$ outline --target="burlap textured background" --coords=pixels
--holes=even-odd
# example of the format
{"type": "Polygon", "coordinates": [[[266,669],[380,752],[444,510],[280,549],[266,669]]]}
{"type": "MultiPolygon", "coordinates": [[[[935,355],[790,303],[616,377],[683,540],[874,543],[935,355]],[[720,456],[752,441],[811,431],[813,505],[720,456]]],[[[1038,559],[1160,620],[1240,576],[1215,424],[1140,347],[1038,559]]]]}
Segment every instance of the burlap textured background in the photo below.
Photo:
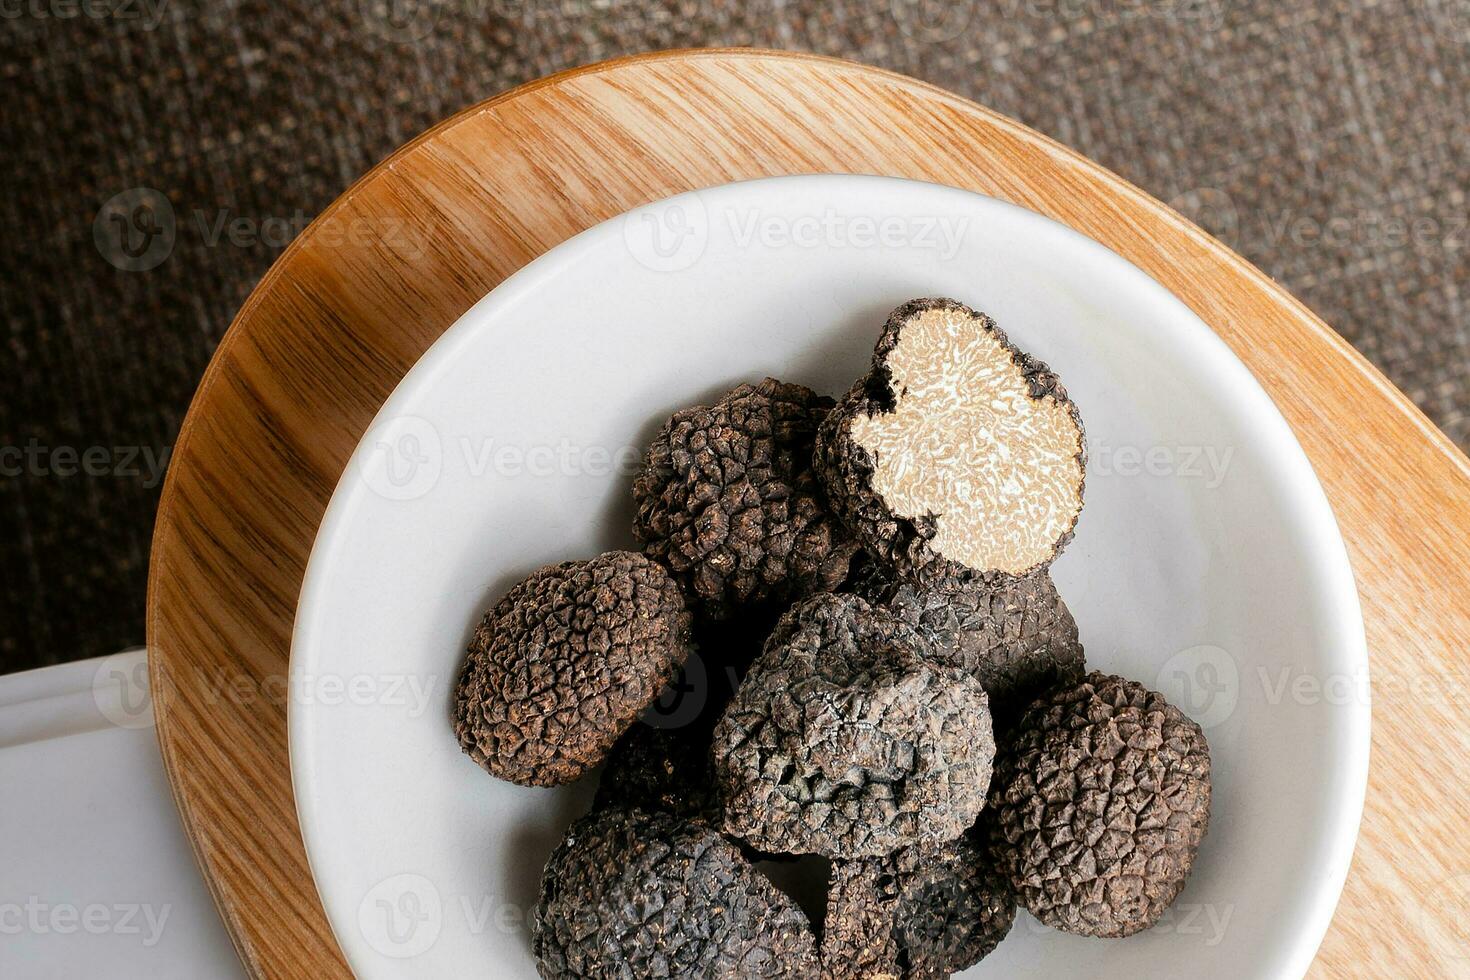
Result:
{"type": "Polygon", "coordinates": [[[987,104],[1073,146],[1196,218],[1296,293],[1370,357],[1462,446],[1470,444],[1470,230],[1470,0],[1276,2],[1269,0],[772,0],[691,2],[470,0],[358,0],[344,4],[251,0],[0,0],[0,173],[4,173],[0,369],[0,672],[104,653],[141,641],[146,559],[162,466],[198,378],[234,311],[290,237],[362,172],[407,139],[460,107],[549,72],[626,53],[674,46],[751,45],[810,50],[869,62],[921,77],[987,104]],[[175,223],[152,252],[124,254],[103,205],[122,194],[115,208],[166,199],[175,223]]]}

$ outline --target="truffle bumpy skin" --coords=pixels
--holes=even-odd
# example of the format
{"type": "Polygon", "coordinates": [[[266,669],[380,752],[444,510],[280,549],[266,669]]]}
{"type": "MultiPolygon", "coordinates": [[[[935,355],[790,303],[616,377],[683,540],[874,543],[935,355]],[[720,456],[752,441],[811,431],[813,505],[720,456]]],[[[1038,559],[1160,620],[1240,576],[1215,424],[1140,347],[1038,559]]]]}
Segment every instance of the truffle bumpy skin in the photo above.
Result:
{"type": "Polygon", "coordinates": [[[615,741],[659,695],[689,654],[691,618],[675,582],[661,566],[636,552],[611,552],[586,561],[574,561],[543,567],[512,588],[483,619],[474,634],[456,693],[455,730],[463,750],[489,773],[523,785],[551,786],[573,781],[603,759],[615,741]]]}
{"type": "Polygon", "coordinates": [[[845,395],[823,423],[816,444],[815,464],[833,510],[856,535],[868,553],[912,582],[999,571],[1021,576],[1049,564],[1071,539],[1082,504],[1086,447],[1080,415],[1057,377],[1046,365],[1013,346],[991,319],[949,299],[919,299],[903,305],[892,313],[877,343],[870,372],[845,395]]]}
{"type": "Polygon", "coordinates": [[[815,939],[806,917],[792,901],[749,864],[736,847],[708,826],[663,813],[613,809],[597,812],[574,824],[547,863],[532,927],[532,944],[541,975],[549,980],[584,978],[599,980],[644,980],[648,978],[698,978],[740,980],[747,978],[817,978],[815,939]]]}
{"type": "Polygon", "coordinates": [[[613,747],[601,776],[594,804],[595,809],[618,806],[635,807],[718,824],[719,804],[715,791],[709,754],[708,731],[702,734],[681,729],[660,729],[637,722],[613,747]]]}
{"type": "Polygon", "coordinates": [[[808,593],[830,589],[842,580],[857,545],[830,513],[810,462],[817,429],[830,410],[833,401],[802,386],[766,379],[757,385],[741,384],[711,406],[680,410],[663,427],[649,449],[634,484],[635,512],[634,532],[647,554],[666,564],[681,581],[699,611],[716,620],[728,619],[739,608],[771,603],[785,604],[808,593]]]}
{"type": "Polygon", "coordinates": [[[906,848],[888,856],[834,864],[821,949],[824,980],[871,980],[885,976],[899,980],[942,980],[981,961],[1006,937],[1014,921],[1016,906],[1008,888],[983,851],[968,834],[937,848],[906,848]]]}
{"type": "Polygon", "coordinates": [[[883,855],[916,842],[938,843],[956,838],[974,823],[989,783],[994,746],[986,695],[978,680],[963,671],[931,664],[927,645],[914,630],[855,595],[820,594],[793,608],[781,619],[715,730],[713,748],[717,782],[725,804],[725,829],[764,853],[815,853],[835,858],[883,855]]]}
{"type": "Polygon", "coordinates": [[[621,806],[661,811],[720,824],[721,817],[711,758],[711,732],[737,689],[743,669],[760,650],[760,640],[739,623],[713,624],[707,621],[695,624],[695,649],[659,698],[613,747],[602,771],[594,808],[621,806]]]}
{"type": "Polygon", "coordinates": [[[1136,683],[1094,672],[1078,684],[1061,687],[1026,711],[1012,743],[999,761],[990,800],[991,845],[999,866],[1006,872],[1021,904],[1045,924],[1074,934],[1123,938],[1155,924],[1182,889],[1207,828],[1211,797],[1209,750],[1201,729],[1158,694],[1136,683]]]}
{"type": "Polygon", "coordinates": [[[1044,568],[1022,578],[1005,574],[941,579],[924,586],[894,580],[868,561],[849,582],[853,591],[874,603],[883,605],[926,638],[939,662],[960,668],[976,676],[986,689],[997,734],[1005,732],[1035,699],[1057,684],[1078,682],[1086,671],[1077,625],[1044,568]]]}

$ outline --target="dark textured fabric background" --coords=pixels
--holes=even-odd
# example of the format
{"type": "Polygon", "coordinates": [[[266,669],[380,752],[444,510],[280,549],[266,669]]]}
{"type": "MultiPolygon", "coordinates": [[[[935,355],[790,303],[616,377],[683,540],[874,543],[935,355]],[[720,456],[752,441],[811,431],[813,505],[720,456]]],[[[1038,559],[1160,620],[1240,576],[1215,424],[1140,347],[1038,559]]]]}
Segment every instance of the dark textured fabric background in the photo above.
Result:
{"type": "Polygon", "coordinates": [[[463,0],[328,3],[251,0],[0,0],[0,171],[5,177],[0,244],[3,391],[0,416],[0,672],[103,654],[142,641],[146,563],[162,463],[210,354],[240,303],[289,238],[358,176],[402,142],[459,108],[546,73],[630,52],[675,46],[753,45],[818,51],[897,69],[974,98],[1076,148],[1197,219],[1291,289],[1370,357],[1462,446],[1470,442],[1470,282],[1466,226],[1470,156],[1470,0],[1279,2],[1275,0],[935,0],[694,2],[463,0]],[[171,250],[127,257],[102,207],[121,193],[126,206],[166,198],[176,223],[171,250]]]}

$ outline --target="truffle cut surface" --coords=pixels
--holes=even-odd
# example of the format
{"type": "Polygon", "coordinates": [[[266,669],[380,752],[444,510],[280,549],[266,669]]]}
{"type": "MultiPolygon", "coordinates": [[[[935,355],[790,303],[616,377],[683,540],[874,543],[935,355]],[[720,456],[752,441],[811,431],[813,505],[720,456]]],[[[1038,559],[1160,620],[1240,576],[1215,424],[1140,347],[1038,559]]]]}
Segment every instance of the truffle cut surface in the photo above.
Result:
{"type": "Polygon", "coordinates": [[[917,300],[895,310],[877,344],[872,371],[849,392],[825,423],[819,441],[819,468],[835,507],[878,558],[896,563],[905,578],[923,574],[936,564],[941,574],[1000,571],[1020,576],[1050,562],[1072,534],[1082,507],[1085,449],[1080,417],[1057,378],[1046,366],[1013,346],[991,319],[951,300],[917,300]]]}

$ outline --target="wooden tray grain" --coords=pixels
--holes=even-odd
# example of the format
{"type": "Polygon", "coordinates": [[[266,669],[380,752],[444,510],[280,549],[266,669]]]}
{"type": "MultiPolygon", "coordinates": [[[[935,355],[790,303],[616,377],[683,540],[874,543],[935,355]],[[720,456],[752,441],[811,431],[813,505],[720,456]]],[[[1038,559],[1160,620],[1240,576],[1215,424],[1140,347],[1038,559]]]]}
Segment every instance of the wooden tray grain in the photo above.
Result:
{"type": "Polygon", "coordinates": [[[1410,402],[1325,325],[1252,266],[1166,207],[1091,162],[1006,118],[915,80],[855,64],[775,52],[711,50],[654,54],[585,68],[536,82],[461,113],[403,148],[352,187],[283,254],[247,301],[209,366],[178,440],[158,516],[148,599],[148,632],[158,736],[185,825],[241,957],[257,977],[317,977],[348,974],[317,900],[297,826],[288,766],[284,693],[291,628],[304,568],[321,516],[346,460],[384,398],[430,343],[476,300],[535,256],[598,221],[674,193],[745,178],[815,172],[884,174],[939,182],[992,195],[1055,218],[1121,253],[1183,299],[1238,353],[1280,406],[1317,470],[1342,526],[1360,588],[1376,688],[1371,778],[1361,840],[1341,905],[1313,972],[1321,976],[1441,976],[1466,970],[1470,946],[1461,912],[1470,900],[1470,784],[1461,773],[1470,752],[1470,708],[1461,685],[1470,635],[1470,463],[1410,402]]]}

